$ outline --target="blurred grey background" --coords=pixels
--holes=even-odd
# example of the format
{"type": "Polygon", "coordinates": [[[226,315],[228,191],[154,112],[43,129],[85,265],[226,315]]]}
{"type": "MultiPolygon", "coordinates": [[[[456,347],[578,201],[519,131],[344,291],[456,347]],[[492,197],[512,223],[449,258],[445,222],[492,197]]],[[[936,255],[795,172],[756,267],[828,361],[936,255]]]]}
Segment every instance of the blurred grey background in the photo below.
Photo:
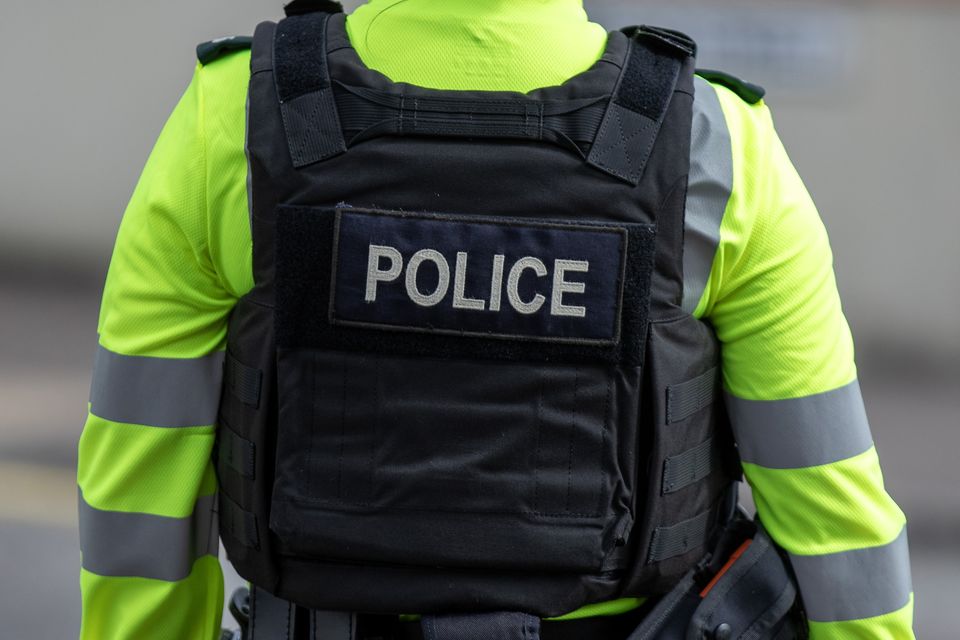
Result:
{"type": "MultiPolygon", "coordinates": [[[[933,640],[958,638],[952,609],[960,593],[960,207],[958,200],[960,132],[960,3],[949,0],[801,2],[730,0],[620,2],[588,0],[590,15],[610,27],[642,22],[681,28],[700,40],[702,66],[725,69],[766,86],[781,136],[817,202],[832,238],[840,287],[857,343],[861,380],[888,486],[910,518],[918,636],[933,640]]],[[[26,2],[5,0],[0,7],[0,309],[0,640],[75,638],[79,624],[78,551],[76,536],[75,450],[85,414],[100,292],[118,223],[151,146],[193,72],[195,43],[228,34],[250,34],[257,21],[281,15],[280,0],[169,0],[165,2],[26,2]]],[[[228,589],[239,580],[228,570],[228,589]]]]}

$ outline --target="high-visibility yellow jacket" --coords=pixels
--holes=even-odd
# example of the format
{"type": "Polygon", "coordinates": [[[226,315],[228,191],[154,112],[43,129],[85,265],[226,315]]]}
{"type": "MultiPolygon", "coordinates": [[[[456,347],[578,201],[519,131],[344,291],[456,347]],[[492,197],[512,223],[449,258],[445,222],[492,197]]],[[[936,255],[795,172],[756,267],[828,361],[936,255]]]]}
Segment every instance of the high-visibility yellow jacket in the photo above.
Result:
{"type": "MultiPolygon", "coordinates": [[[[88,417],[79,448],[83,616],[81,639],[133,639],[210,640],[218,636],[223,600],[214,511],[216,481],[210,460],[228,315],[238,299],[253,286],[244,143],[249,51],[237,51],[197,68],[192,82],[160,136],[123,219],[106,283],[99,324],[99,348],[88,417]]],[[[726,88],[697,79],[684,265],[687,310],[711,322],[722,342],[723,378],[745,472],[766,527],[792,559],[809,615],[812,639],[911,639],[913,602],[903,513],[886,493],[859,391],[851,336],[838,299],[827,235],[811,199],[783,149],[764,103],[750,106],[726,88]]],[[[588,21],[579,0],[527,0],[507,3],[491,0],[371,0],[348,18],[349,37],[365,63],[394,80],[438,89],[527,90],[559,83],[591,66],[604,50],[606,31],[588,21]]],[[[619,612],[637,605],[633,600],[590,607],[572,616],[619,612]]]]}

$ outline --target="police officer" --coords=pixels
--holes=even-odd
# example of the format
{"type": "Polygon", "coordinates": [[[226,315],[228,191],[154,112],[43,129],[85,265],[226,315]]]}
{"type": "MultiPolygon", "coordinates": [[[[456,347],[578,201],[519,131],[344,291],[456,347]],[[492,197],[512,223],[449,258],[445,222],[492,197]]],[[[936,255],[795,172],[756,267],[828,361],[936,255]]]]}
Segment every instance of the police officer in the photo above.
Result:
{"type": "MultiPolygon", "coordinates": [[[[703,601],[715,594],[725,560],[753,555],[759,568],[765,531],[786,554],[813,638],[911,638],[913,604],[904,516],[885,491],[856,378],[851,336],[840,308],[824,226],[774,131],[761,89],[718,72],[692,74],[693,44],[677,33],[652,28],[610,34],[588,20],[579,1],[371,0],[344,19],[322,3],[294,2],[284,23],[261,25],[255,39],[228,39],[203,45],[193,81],[162,132],[124,217],[105,286],[89,415],[79,446],[82,638],[216,638],[224,599],[217,534],[240,572],[253,582],[254,638],[384,636],[446,638],[627,637],[663,595],[691,576],[703,601]],[[730,492],[741,470],[751,485],[763,525],[731,544],[730,492]],[[425,613],[420,623],[399,623],[396,613],[425,613]]],[[[697,613],[712,637],[758,637],[764,611],[742,620],[742,608],[728,620],[697,613]]],[[[765,611],[790,609],[793,594],[784,582],[765,611]]]]}

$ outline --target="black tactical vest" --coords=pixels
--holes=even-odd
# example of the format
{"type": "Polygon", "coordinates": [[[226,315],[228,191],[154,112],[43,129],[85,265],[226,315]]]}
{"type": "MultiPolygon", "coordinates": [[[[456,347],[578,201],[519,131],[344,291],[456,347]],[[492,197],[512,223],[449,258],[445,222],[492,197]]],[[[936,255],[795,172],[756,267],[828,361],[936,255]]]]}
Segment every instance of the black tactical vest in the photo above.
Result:
{"type": "Polygon", "coordinates": [[[239,302],[231,318],[217,452],[221,534],[230,559],[243,577],[286,599],[314,609],[392,613],[512,610],[550,617],[613,598],[664,593],[703,556],[716,528],[730,514],[729,490],[739,468],[718,394],[718,344],[710,328],[681,310],[683,228],[693,101],[694,44],[674,32],[642,27],[610,34],[606,52],[593,67],[562,85],[528,93],[436,91],[393,82],[364,66],[347,39],[343,14],[310,13],[260,25],[253,41],[248,131],[255,288],[239,302]]]}

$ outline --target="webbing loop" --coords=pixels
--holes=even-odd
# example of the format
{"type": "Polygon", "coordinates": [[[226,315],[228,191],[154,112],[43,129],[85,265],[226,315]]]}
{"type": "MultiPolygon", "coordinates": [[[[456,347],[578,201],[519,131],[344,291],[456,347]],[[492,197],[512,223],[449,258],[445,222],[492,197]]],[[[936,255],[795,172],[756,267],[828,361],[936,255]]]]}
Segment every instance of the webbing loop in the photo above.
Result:
{"type": "Polygon", "coordinates": [[[254,443],[238,435],[227,425],[222,420],[217,433],[217,458],[220,463],[227,466],[243,477],[252,480],[255,476],[255,447],[254,443]]]}
{"type": "Polygon", "coordinates": [[[221,491],[219,495],[219,521],[221,531],[225,532],[247,547],[259,549],[259,536],[256,516],[251,512],[245,510],[221,491]]]}
{"type": "Polygon", "coordinates": [[[713,470],[716,456],[713,437],[706,441],[680,454],[665,459],[663,467],[662,494],[666,495],[680,490],[698,482],[709,476],[713,470]]]}
{"type": "Polygon", "coordinates": [[[688,381],[674,385],[670,385],[667,389],[667,414],[666,419],[668,424],[676,423],[686,419],[715,402],[719,394],[719,370],[716,366],[688,381]]]}
{"type": "Polygon", "coordinates": [[[224,372],[227,389],[242,403],[255,409],[259,408],[262,380],[262,372],[258,369],[245,365],[237,360],[231,353],[227,352],[225,360],[225,368],[224,372]]]}

